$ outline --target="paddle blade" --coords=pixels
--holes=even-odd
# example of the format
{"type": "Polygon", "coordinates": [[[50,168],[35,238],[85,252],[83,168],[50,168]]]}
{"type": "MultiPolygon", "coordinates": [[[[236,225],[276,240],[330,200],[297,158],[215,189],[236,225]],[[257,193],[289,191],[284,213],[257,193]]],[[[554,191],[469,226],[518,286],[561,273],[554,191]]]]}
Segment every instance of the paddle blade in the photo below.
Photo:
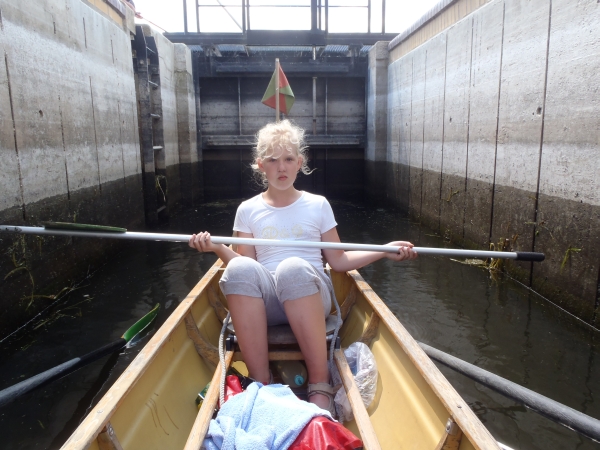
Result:
{"type": "Polygon", "coordinates": [[[156,304],[154,308],[139,320],[124,333],[122,337],[128,342],[147,327],[154,321],[158,314],[160,308],[160,304],[156,304]]]}

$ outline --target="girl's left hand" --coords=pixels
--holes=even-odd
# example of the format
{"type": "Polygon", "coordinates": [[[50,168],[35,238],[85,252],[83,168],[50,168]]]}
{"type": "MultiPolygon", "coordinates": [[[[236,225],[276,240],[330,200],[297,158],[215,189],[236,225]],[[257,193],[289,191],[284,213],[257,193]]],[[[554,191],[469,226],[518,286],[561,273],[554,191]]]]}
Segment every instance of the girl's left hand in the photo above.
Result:
{"type": "Polygon", "coordinates": [[[417,251],[413,250],[414,244],[407,241],[395,241],[385,245],[399,246],[399,249],[397,253],[392,253],[386,252],[386,257],[394,261],[398,261],[413,260],[417,258],[417,251]]]}

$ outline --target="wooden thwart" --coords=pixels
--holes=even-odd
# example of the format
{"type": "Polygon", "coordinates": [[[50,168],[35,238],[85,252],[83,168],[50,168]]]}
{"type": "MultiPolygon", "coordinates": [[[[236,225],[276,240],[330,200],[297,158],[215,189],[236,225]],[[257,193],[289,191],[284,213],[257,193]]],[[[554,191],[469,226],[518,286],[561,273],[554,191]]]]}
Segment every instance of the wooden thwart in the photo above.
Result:
{"type": "MultiPolygon", "coordinates": [[[[215,371],[209,388],[193,426],[185,446],[183,450],[199,450],[203,442],[219,398],[219,389],[221,373],[221,366],[220,361],[215,371]]],[[[230,367],[234,354],[231,350],[225,353],[225,364],[227,370],[230,367]]]]}
{"type": "Polygon", "coordinates": [[[98,446],[100,450],[123,450],[123,448],[119,442],[117,438],[114,430],[109,421],[106,426],[102,430],[98,436],[97,439],[98,446]]]}
{"type": "MultiPolygon", "coordinates": [[[[288,350],[284,351],[268,351],[268,357],[269,361],[297,360],[304,360],[302,353],[298,350],[288,350]]],[[[233,357],[233,361],[243,361],[244,359],[243,355],[241,351],[236,351],[233,357]]]]}
{"type": "Polygon", "coordinates": [[[334,350],[334,356],[342,381],[345,390],[353,412],[354,418],[358,428],[365,450],[380,450],[381,448],[378,439],[363,402],[359,391],[345,356],[341,349],[334,350]]]}
{"type": "Polygon", "coordinates": [[[450,417],[446,424],[445,432],[440,441],[434,450],[458,450],[461,442],[462,436],[462,431],[458,425],[450,417]]]}

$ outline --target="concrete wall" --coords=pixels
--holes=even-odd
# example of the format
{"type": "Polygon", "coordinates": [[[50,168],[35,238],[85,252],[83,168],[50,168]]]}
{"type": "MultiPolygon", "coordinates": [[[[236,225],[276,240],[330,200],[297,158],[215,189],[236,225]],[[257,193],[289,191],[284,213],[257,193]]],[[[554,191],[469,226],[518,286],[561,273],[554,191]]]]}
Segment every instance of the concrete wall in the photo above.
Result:
{"type": "Polygon", "coordinates": [[[388,62],[389,54],[387,48],[388,42],[378,42],[369,50],[369,65],[367,81],[367,144],[365,152],[365,188],[367,196],[374,198],[385,189],[385,166],[387,154],[387,96],[388,62]]]}
{"type": "Polygon", "coordinates": [[[480,249],[508,238],[516,251],[540,251],[546,253],[546,261],[540,264],[520,263],[508,265],[509,269],[518,279],[585,320],[598,323],[600,256],[600,125],[600,90],[596,81],[600,66],[600,4],[595,0],[493,0],[446,30],[391,63],[388,68],[387,197],[457,244],[480,249]]]}
{"type": "Polygon", "coordinates": [[[391,41],[390,61],[394,61],[423,44],[441,32],[442,32],[491,0],[440,0],[416,22],[391,41]]]}
{"type": "Polygon", "coordinates": [[[166,173],[168,190],[167,194],[171,212],[181,206],[190,205],[202,198],[198,166],[199,158],[196,139],[196,127],[195,94],[193,81],[191,53],[188,47],[182,44],[174,44],[167,39],[157,30],[145,25],[143,31],[145,35],[154,38],[158,52],[160,79],[161,116],[164,144],[164,161],[166,173]]]}
{"type": "MultiPolygon", "coordinates": [[[[275,120],[275,110],[262,104],[261,100],[270,78],[263,77],[200,78],[201,134],[207,139],[212,136],[240,136],[239,141],[248,143],[231,148],[203,148],[204,182],[204,192],[207,199],[247,197],[264,189],[255,181],[250,165],[252,161],[251,150],[254,135],[261,127],[275,120]]],[[[330,135],[363,135],[365,131],[365,78],[319,77],[316,81],[316,132],[317,136],[330,135]]],[[[364,150],[360,148],[324,148],[321,144],[318,148],[310,147],[309,166],[317,170],[310,175],[299,177],[298,188],[333,197],[349,197],[356,198],[362,196],[364,173],[364,150]]],[[[313,135],[312,77],[291,77],[287,78],[294,91],[295,102],[287,118],[306,130],[307,135],[313,135]]]]}
{"type": "Polygon", "coordinates": [[[192,66],[191,52],[187,46],[182,44],[174,44],[175,74],[176,117],[178,141],[178,159],[180,175],[181,204],[184,208],[202,200],[203,196],[202,187],[201,166],[202,156],[201,149],[197,144],[196,114],[195,93],[192,66]]]}
{"type": "MultiPolygon", "coordinates": [[[[60,221],[114,225],[134,229],[144,228],[144,207],[136,95],[130,32],[134,30],[132,12],[126,7],[120,13],[98,0],[89,3],[78,0],[42,0],[31,2],[0,0],[0,169],[3,175],[0,179],[0,224],[37,225],[44,221],[60,221]]],[[[122,244],[97,240],[30,237],[15,238],[4,234],[0,239],[0,335],[14,329],[53,301],[52,296],[82,279],[87,272],[108,259],[122,244]]],[[[159,34],[154,34],[161,51],[162,94],[172,203],[190,203],[200,192],[199,183],[193,183],[198,162],[195,123],[195,107],[189,50],[183,46],[174,46],[159,34]]]]}
{"type": "MultiPolygon", "coordinates": [[[[129,32],[117,23],[103,16],[79,0],[22,2],[15,0],[1,0],[0,47],[2,51],[0,63],[0,169],[3,173],[0,200],[0,223],[35,225],[47,220],[107,224],[134,228],[143,225],[136,105],[129,32]]],[[[89,257],[96,260],[108,247],[97,242],[80,242],[69,239],[37,238],[13,239],[2,235],[0,265],[2,295],[0,301],[0,335],[49,303],[50,299],[30,295],[53,294],[83,276],[90,264],[83,263],[89,257]],[[76,267],[74,261],[83,261],[76,267]]]]}

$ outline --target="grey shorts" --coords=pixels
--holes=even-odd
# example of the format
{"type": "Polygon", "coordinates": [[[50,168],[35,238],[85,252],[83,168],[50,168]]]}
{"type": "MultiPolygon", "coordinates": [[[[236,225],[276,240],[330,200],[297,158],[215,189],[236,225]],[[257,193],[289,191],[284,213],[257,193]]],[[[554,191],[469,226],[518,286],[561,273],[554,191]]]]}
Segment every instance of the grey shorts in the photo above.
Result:
{"type": "Polygon", "coordinates": [[[274,274],[268,270],[254,259],[242,256],[231,259],[219,282],[220,288],[225,295],[235,294],[253,297],[262,298],[264,302],[269,326],[289,323],[282,303],[288,300],[294,300],[320,292],[323,305],[324,318],[329,315],[331,308],[331,296],[332,284],[330,279],[325,273],[301,258],[295,257],[287,258],[279,264],[274,274]]]}

